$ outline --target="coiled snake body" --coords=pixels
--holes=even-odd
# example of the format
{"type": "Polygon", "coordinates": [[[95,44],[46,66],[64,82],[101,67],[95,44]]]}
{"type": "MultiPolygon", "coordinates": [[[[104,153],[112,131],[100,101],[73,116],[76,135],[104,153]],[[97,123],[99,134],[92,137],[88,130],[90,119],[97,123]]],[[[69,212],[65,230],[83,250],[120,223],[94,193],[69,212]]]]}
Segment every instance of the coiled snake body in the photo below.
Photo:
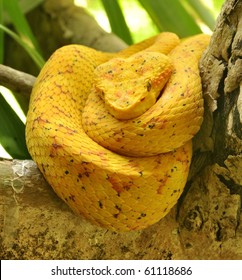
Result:
{"type": "Polygon", "coordinates": [[[209,36],[202,34],[180,41],[176,35],[171,33],[161,33],[160,35],[130,47],[123,51],[113,54],[103,53],[90,48],[78,45],[70,45],[61,48],[54,53],[40,72],[32,92],[26,126],[26,136],[29,152],[45,177],[55,191],[73,210],[93,223],[112,230],[125,231],[141,229],[155,223],[165,216],[176,203],[182,192],[187,179],[192,155],[191,139],[199,130],[203,117],[203,101],[201,84],[198,67],[198,62],[209,41],[209,36]]]}

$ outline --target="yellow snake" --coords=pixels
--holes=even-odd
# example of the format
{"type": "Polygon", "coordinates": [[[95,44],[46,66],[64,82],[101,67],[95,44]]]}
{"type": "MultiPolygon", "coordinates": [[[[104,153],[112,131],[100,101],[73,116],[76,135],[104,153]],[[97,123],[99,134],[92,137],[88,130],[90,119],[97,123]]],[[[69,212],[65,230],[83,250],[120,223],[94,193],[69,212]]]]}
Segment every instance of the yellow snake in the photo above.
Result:
{"type": "Polygon", "coordinates": [[[60,48],[49,59],[41,71],[33,88],[27,117],[26,132],[27,145],[31,155],[46,179],[58,195],[62,199],[76,212],[95,224],[116,231],[126,231],[142,229],[159,221],[175,205],[183,190],[187,179],[192,155],[192,138],[198,131],[203,119],[203,103],[201,83],[198,67],[199,60],[210,39],[207,35],[201,34],[180,41],[175,34],[167,32],[132,46],[120,52],[113,54],[101,52],[81,45],[71,45],[60,48]]]}

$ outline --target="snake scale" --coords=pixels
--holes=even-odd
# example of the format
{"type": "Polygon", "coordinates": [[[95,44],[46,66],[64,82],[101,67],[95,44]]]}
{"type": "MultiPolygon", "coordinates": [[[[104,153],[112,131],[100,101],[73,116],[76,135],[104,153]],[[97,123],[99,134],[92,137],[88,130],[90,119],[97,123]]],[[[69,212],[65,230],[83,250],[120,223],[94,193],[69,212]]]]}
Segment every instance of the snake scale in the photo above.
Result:
{"type": "Polygon", "coordinates": [[[201,81],[198,66],[198,62],[210,39],[208,35],[200,34],[181,40],[173,33],[165,32],[116,53],[105,53],[80,45],[70,45],[57,49],[45,64],[38,77],[32,91],[26,125],[26,139],[29,152],[48,182],[60,198],[68,204],[72,210],[96,225],[116,231],[140,230],[155,223],[165,216],[177,202],[186,184],[192,155],[192,137],[199,131],[203,118],[203,102],[201,81]]]}

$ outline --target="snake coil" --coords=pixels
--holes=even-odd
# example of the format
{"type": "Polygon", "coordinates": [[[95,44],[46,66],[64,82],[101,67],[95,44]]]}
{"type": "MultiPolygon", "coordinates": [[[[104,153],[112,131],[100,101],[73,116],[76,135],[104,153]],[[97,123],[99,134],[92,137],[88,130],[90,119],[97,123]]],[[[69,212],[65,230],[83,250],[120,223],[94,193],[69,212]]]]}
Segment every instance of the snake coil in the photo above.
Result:
{"type": "Polygon", "coordinates": [[[198,62],[209,41],[209,36],[202,34],[180,41],[174,33],[162,33],[157,36],[147,40],[114,54],[105,53],[80,45],[71,45],[60,48],[49,59],[41,71],[33,88],[27,117],[26,132],[27,145],[31,155],[46,179],[58,195],[76,212],[95,224],[112,230],[123,231],[142,229],[155,223],[165,216],[176,203],[182,192],[186,183],[192,155],[192,138],[198,131],[203,119],[203,103],[201,81],[198,68],[198,62]]]}

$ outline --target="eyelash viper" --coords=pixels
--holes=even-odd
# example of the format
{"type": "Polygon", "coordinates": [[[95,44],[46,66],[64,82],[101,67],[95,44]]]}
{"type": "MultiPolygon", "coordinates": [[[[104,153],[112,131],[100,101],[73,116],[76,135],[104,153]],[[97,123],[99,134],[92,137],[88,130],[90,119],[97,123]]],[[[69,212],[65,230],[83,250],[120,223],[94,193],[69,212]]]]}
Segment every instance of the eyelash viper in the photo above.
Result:
{"type": "Polygon", "coordinates": [[[40,72],[32,91],[26,125],[26,142],[31,155],[46,179],[60,198],[68,204],[73,211],[81,215],[94,224],[116,231],[126,231],[142,229],[159,221],[175,205],[183,190],[187,179],[192,155],[192,138],[198,131],[203,119],[203,103],[201,82],[198,67],[198,62],[210,39],[208,35],[200,34],[180,41],[175,34],[165,32],[114,54],[101,52],[81,45],[68,45],[57,50],[49,59],[40,72]]]}

